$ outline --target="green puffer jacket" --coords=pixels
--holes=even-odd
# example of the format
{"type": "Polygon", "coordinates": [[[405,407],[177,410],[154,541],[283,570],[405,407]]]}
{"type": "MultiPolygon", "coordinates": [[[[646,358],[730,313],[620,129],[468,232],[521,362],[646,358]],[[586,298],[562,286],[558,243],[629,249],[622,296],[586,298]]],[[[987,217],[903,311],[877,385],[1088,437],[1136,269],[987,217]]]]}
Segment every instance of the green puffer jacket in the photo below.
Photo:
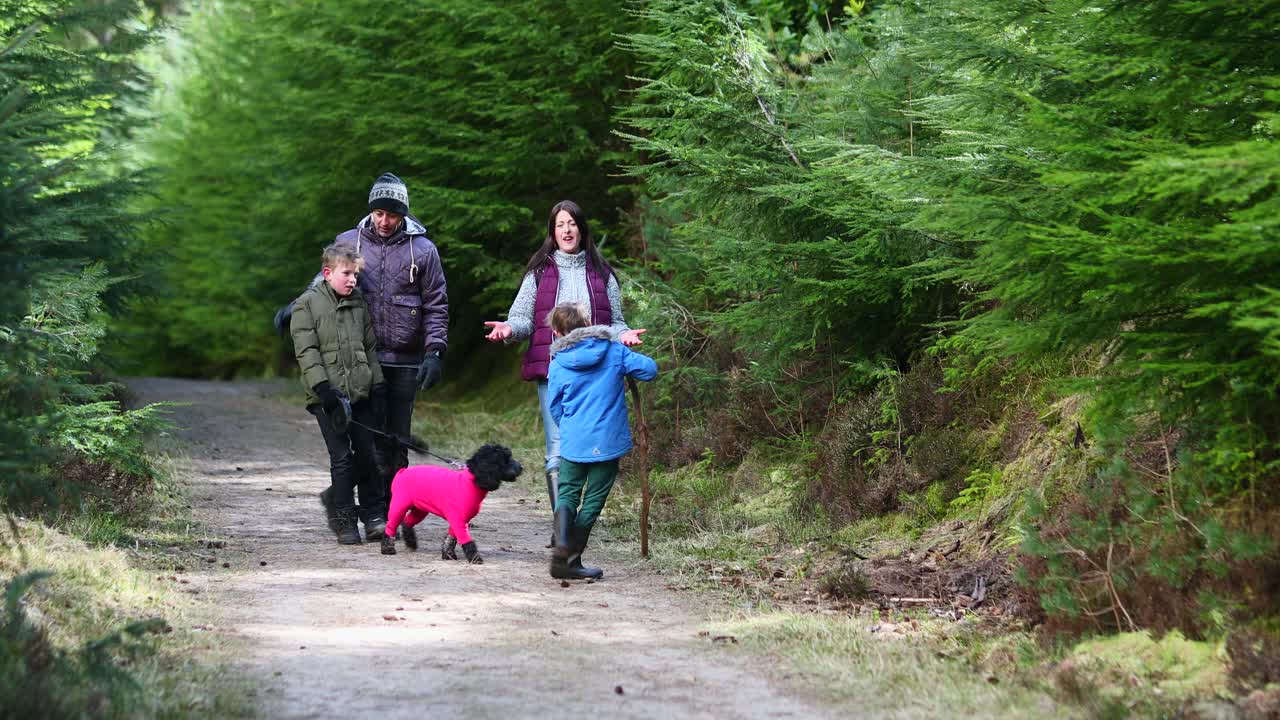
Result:
{"type": "Polygon", "coordinates": [[[308,405],[321,402],[312,389],[322,381],[328,381],[332,387],[346,395],[353,403],[367,398],[372,387],[384,382],[381,368],[376,359],[376,340],[367,306],[359,290],[346,297],[339,297],[327,282],[322,282],[302,294],[294,303],[290,327],[295,353],[301,369],[308,405]]]}

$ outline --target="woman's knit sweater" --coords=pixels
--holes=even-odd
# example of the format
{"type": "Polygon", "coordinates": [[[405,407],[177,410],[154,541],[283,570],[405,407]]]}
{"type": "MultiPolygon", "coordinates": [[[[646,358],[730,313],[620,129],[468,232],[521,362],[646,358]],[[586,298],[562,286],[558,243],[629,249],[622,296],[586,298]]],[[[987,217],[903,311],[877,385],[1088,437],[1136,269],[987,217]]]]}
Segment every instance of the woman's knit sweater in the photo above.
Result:
{"type": "MultiPolygon", "coordinates": [[[[552,257],[559,271],[559,280],[556,300],[557,304],[569,302],[581,303],[590,308],[590,293],[586,273],[587,252],[581,252],[571,255],[555,250],[552,257]]],[[[527,340],[533,332],[535,323],[533,317],[538,286],[533,272],[525,274],[516,297],[509,309],[507,323],[512,327],[512,335],[507,339],[508,343],[527,340]]],[[[630,328],[626,325],[623,314],[620,289],[616,277],[610,275],[606,285],[612,316],[612,323],[609,327],[614,339],[630,328]]]]}

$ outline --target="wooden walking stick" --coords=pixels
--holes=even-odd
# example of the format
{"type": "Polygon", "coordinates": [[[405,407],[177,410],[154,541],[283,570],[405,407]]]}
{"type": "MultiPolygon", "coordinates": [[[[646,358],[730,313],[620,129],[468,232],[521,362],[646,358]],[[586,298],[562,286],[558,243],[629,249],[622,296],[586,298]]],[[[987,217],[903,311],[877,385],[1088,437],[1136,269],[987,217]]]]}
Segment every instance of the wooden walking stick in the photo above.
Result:
{"type": "Polygon", "coordinates": [[[637,381],[631,377],[627,377],[627,381],[635,408],[636,416],[635,428],[637,455],[637,473],[640,479],[642,497],[640,515],[641,556],[645,559],[649,558],[648,539],[650,498],[649,477],[649,433],[637,381]]]}

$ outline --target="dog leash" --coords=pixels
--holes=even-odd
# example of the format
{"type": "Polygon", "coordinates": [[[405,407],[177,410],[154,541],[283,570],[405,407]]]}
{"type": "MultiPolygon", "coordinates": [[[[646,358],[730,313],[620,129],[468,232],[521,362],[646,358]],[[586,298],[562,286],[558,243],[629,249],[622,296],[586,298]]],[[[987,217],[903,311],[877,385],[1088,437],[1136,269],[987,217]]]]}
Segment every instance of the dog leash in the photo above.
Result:
{"type": "Polygon", "coordinates": [[[456,470],[461,469],[466,466],[461,461],[443,456],[433,452],[424,447],[420,447],[412,442],[400,436],[373,428],[353,419],[349,423],[365,429],[370,432],[388,439],[392,439],[397,443],[417,453],[430,456],[445,463],[452,468],[456,470]]]}
{"type": "MultiPolygon", "coordinates": [[[[377,429],[355,420],[349,399],[341,397],[342,416],[345,421],[344,425],[356,425],[376,435],[390,439],[412,451],[435,458],[445,463],[450,467],[456,470],[462,469],[466,465],[458,460],[442,456],[431,451],[425,447],[421,447],[400,436],[377,429]]],[[[339,428],[335,423],[335,429],[340,431],[345,428],[339,428]]],[[[330,418],[330,422],[334,425],[334,418],[330,418]]]]}

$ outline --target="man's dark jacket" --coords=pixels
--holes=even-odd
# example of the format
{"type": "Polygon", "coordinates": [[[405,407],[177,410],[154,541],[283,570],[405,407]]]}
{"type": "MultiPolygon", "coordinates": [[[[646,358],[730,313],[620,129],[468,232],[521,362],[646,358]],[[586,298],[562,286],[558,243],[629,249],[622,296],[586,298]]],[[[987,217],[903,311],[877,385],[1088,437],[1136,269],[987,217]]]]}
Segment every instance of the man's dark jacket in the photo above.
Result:
{"type": "Polygon", "coordinates": [[[420,365],[426,352],[437,351],[443,353],[447,346],[448,304],[446,282],[436,246],[427,238],[425,228],[411,217],[406,216],[401,228],[389,238],[379,237],[369,217],[364,218],[355,228],[337,236],[336,243],[354,247],[364,257],[364,267],[358,278],[358,284],[369,310],[378,344],[377,359],[385,365],[420,365]]]}

